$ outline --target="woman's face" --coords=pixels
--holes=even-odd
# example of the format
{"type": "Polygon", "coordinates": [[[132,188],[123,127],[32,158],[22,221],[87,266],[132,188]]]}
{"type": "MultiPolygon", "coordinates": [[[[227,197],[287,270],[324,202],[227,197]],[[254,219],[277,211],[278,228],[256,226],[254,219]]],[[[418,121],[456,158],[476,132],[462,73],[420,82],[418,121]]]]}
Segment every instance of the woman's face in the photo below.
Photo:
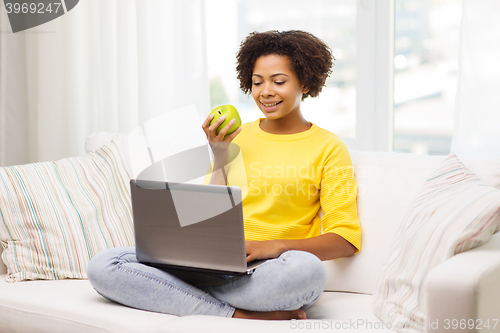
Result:
{"type": "Polygon", "coordinates": [[[308,89],[301,84],[296,74],[292,71],[289,57],[272,54],[271,55],[261,56],[255,63],[252,79],[252,96],[260,109],[268,119],[280,119],[292,113],[300,112],[300,105],[303,93],[308,92],[308,89]]]}

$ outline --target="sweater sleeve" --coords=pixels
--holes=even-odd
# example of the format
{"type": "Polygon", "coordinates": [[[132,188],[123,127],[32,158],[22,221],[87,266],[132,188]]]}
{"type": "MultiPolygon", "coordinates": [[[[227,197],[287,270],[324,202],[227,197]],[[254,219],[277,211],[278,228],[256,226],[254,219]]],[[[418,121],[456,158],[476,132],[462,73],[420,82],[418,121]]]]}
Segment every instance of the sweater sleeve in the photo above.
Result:
{"type": "Polygon", "coordinates": [[[321,182],[320,195],[320,204],[324,212],[324,215],[321,221],[323,229],[323,233],[335,233],[342,237],[356,247],[356,253],[360,251],[361,247],[361,230],[360,223],[357,212],[357,186],[354,174],[354,170],[348,150],[344,143],[340,142],[326,161],[321,182]]]}

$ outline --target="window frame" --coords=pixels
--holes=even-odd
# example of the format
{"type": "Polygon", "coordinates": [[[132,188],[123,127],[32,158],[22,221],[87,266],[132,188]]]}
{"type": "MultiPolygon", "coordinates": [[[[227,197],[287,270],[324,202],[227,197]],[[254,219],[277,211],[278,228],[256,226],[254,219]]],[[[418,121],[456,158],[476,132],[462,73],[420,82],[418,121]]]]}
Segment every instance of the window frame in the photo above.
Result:
{"type": "Polygon", "coordinates": [[[355,139],[343,139],[347,146],[351,149],[373,151],[393,151],[394,115],[394,47],[395,35],[394,31],[395,17],[395,0],[357,0],[356,37],[356,130],[355,139]]]}

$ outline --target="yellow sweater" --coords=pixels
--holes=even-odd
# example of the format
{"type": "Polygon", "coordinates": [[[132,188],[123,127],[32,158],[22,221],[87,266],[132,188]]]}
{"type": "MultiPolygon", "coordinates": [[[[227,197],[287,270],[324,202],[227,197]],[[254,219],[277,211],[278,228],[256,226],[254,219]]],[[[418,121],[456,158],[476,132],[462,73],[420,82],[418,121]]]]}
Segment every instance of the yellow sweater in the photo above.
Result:
{"type": "MultiPolygon", "coordinates": [[[[278,135],[265,132],[260,128],[259,124],[263,117],[253,122],[245,123],[240,133],[232,142],[241,148],[242,162],[231,163],[228,175],[228,185],[240,186],[242,190],[245,236],[246,240],[301,239],[318,236],[324,233],[336,233],[354,245],[359,252],[361,243],[361,231],[356,202],[357,188],[350,155],[343,141],[336,135],[313,124],[308,131],[286,135],[278,135]],[[321,206],[325,214],[320,221],[318,214],[321,206]]],[[[209,181],[209,174],[204,183],[209,181]]]]}

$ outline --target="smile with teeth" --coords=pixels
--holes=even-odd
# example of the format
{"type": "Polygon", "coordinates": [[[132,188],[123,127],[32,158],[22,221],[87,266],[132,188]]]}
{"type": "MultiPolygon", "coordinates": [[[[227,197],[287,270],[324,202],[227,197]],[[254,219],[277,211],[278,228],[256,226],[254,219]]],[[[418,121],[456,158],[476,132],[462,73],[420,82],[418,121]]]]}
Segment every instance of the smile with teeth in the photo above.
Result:
{"type": "Polygon", "coordinates": [[[283,101],[280,101],[278,102],[270,104],[267,104],[263,102],[261,102],[263,106],[264,105],[266,107],[272,107],[276,105],[277,105],[283,101]]]}

